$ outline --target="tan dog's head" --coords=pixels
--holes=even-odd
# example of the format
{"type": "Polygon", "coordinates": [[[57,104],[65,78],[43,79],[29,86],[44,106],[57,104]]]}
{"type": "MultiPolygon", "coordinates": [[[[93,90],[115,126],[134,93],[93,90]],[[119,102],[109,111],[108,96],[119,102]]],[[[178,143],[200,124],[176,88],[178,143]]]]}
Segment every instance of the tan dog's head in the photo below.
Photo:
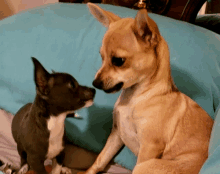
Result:
{"type": "Polygon", "coordinates": [[[161,37],[158,28],[156,24],[152,19],[148,17],[147,10],[139,10],[135,18],[136,19],[128,18],[121,18],[114,14],[108,11],[103,10],[98,6],[91,3],[87,3],[90,11],[95,17],[100,22],[106,27],[109,27],[103,39],[102,45],[100,51],[102,59],[102,65],[97,73],[93,82],[93,85],[97,88],[101,89],[108,93],[119,91],[121,89],[128,88],[144,80],[149,80],[154,74],[156,70],[158,65],[157,58],[157,54],[155,49],[161,37]]]}

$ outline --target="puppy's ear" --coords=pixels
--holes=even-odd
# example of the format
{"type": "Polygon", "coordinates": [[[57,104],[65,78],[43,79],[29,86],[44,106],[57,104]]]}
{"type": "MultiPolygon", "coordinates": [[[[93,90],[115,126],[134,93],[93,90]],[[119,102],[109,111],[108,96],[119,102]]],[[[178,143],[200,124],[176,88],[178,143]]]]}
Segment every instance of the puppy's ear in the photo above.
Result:
{"type": "Polygon", "coordinates": [[[109,27],[110,23],[114,22],[121,19],[120,17],[108,11],[104,10],[98,6],[92,3],[87,3],[89,9],[92,15],[101,23],[106,27],[109,27]]]}
{"type": "Polygon", "coordinates": [[[135,34],[140,38],[144,40],[145,42],[148,41],[152,44],[154,44],[158,42],[157,40],[159,35],[160,35],[159,30],[156,23],[149,17],[146,9],[141,9],[143,10],[139,10],[135,18],[134,29],[135,34]]]}
{"type": "Polygon", "coordinates": [[[37,90],[43,95],[47,95],[49,91],[48,80],[49,82],[50,75],[41,64],[36,58],[32,57],[32,60],[34,64],[34,78],[37,90]]]}

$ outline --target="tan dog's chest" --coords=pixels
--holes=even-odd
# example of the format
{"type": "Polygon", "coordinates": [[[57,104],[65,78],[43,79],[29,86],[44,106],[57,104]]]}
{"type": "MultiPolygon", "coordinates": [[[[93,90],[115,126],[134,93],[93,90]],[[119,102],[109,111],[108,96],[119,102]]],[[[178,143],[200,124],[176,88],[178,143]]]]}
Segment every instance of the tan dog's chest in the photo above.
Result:
{"type": "MultiPolygon", "coordinates": [[[[156,98],[149,100],[147,100],[147,96],[135,97],[135,100],[131,99],[125,106],[122,101],[122,97],[121,95],[115,105],[113,120],[120,135],[120,137],[124,143],[134,154],[138,156],[141,146],[146,146],[146,143],[151,144],[157,148],[159,153],[165,149],[166,145],[171,139],[175,131],[175,128],[178,122],[179,118],[184,113],[183,110],[185,110],[185,102],[179,102],[174,98],[173,102],[169,102],[165,99],[160,98],[160,101],[156,98]],[[173,112],[172,108],[176,108],[177,112],[173,112]],[[173,103],[178,103],[178,105],[174,107],[173,103]]],[[[123,96],[125,99],[129,96],[123,96]]]]}
{"type": "Polygon", "coordinates": [[[137,131],[136,126],[134,123],[132,115],[133,111],[133,109],[127,106],[116,106],[114,110],[114,121],[116,125],[119,132],[121,138],[125,145],[136,155],[138,154],[139,148],[140,147],[138,139],[137,131]]]}

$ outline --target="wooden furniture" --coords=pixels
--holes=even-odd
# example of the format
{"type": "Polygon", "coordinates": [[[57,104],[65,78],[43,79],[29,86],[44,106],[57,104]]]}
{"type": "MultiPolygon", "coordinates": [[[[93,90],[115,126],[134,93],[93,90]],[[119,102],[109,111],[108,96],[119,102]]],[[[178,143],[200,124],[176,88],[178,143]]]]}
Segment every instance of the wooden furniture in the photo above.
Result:
{"type": "Polygon", "coordinates": [[[211,2],[207,2],[206,10],[205,13],[207,14],[220,13],[220,4],[219,6],[220,0],[212,0],[211,2]]]}
{"type": "MultiPolygon", "coordinates": [[[[161,13],[161,11],[157,12],[158,7],[156,7],[156,5],[165,0],[141,0],[144,1],[148,4],[149,3],[151,3],[151,6],[146,7],[148,10],[154,12],[152,13],[157,13],[166,16],[176,19],[189,22],[192,23],[194,23],[197,15],[202,6],[206,1],[207,0],[167,0],[168,4],[167,2],[166,6],[161,13]]],[[[103,3],[116,5],[123,6],[127,7],[132,8],[134,4],[138,2],[137,0],[83,0],[59,0],[60,2],[79,3],[93,2],[96,3],[103,3]]]]}
{"type": "Polygon", "coordinates": [[[186,21],[192,23],[194,23],[197,15],[202,6],[206,1],[207,0],[172,0],[170,7],[165,15],[166,16],[171,17],[175,19],[180,19],[178,20],[186,21]]]}

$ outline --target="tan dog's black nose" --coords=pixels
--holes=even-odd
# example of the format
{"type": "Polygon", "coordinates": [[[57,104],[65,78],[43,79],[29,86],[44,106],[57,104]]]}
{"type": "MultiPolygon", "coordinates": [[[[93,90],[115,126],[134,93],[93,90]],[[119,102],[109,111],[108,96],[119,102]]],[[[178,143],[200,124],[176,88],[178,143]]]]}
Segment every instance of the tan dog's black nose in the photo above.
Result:
{"type": "Polygon", "coordinates": [[[99,89],[103,89],[103,81],[102,81],[99,79],[95,79],[92,84],[93,84],[93,86],[99,89]]]}

